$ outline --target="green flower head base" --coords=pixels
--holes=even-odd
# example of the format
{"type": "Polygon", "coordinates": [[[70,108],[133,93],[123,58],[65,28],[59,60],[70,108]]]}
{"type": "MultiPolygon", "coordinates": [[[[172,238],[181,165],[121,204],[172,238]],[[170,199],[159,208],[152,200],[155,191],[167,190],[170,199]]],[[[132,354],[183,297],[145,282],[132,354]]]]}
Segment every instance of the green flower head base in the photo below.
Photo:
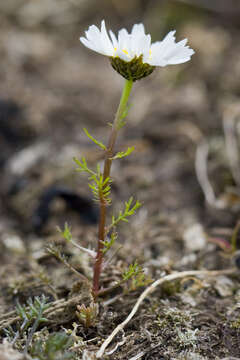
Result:
{"type": "Polygon", "coordinates": [[[119,57],[111,57],[110,59],[112,67],[120,74],[126,79],[135,81],[147,76],[151,74],[155,68],[155,67],[143,62],[143,55],[138,56],[140,57],[134,57],[131,61],[127,61],[129,62],[123,60],[119,57]]]}
{"type": "Polygon", "coordinates": [[[81,37],[80,40],[84,45],[92,50],[109,57],[113,68],[128,80],[136,81],[151,74],[157,65],[158,66],[165,67],[164,66],[183,63],[189,61],[194,53],[194,51],[186,45],[188,39],[185,39],[177,43],[175,41],[175,31],[170,31],[163,40],[151,44],[151,36],[146,34],[145,33],[144,24],[135,24],[132,29],[131,33],[128,33],[126,29],[121,29],[118,34],[118,38],[110,29],[108,36],[104,20],[101,22],[101,29],[92,24],[86,32],[85,31],[86,37],[81,37]]]}

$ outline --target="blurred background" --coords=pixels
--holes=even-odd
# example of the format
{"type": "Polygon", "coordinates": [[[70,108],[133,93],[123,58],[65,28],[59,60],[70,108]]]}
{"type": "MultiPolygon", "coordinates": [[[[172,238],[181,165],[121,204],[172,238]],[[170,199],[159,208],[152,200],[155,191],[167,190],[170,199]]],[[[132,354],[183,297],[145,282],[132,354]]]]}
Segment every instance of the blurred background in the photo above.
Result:
{"type": "Polygon", "coordinates": [[[233,224],[236,217],[230,210],[214,213],[213,218],[206,215],[205,199],[195,171],[196,148],[203,139],[212,144],[212,155],[209,160],[209,172],[216,196],[226,192],[227,187],[234,188],[234,204],[238,203],[238,194],[234,177],[229,169],[229,161],[226,157],[222,122],[224,117],[238,114],[240,61],[239,24],[240,6],[239,0],[178,0],[133,0],[129,1],[107,0],[9,0],[0,2],[0,169],[1,214],[0,227],[2,232],[14,232],[32,236],[42,232],[47,236],[55,233],[55,225],[68,221],[81,233],[82,226],[95,225],[97,220],[97,210],[92,204],[86,178],[74,171],[73,156],[86,156],[91,167],[102,161],[102,155],[84,135],[81,128],[85,127],[96,137],[105,143],[109,130],[108,123],[112,121],[124,81],[111,67],[107,58],[89,50],[78,41],[90,24],[100,25],[101,20],[105,19],[107,28],[117,32],[122,26],[130,30],[134,23],[143,22],[153,41],[161,40],[170,30],[176,29],[177,41],[187,37],[188,43],[196,52],[191,61],[184,64],[156,69],[151,76],[134,84],[128,121],[118,142],[118,149],[122,150],[131,145],[135,145],[137,150],[129,158],[114,163],[112,176],[115,180],[113,187],[114,207],[118,207],[132,194],[145,204],[139,218],[182,222],[201,221],[233,224]]]}
{"type": "MultiPolygon", "coordinates": [[[[96,138],[106,144],[111,123],[118,105],[124,81],[112,68],[108,59],[84,47],[78,39],[92,23],[98,26],[104,18],[107,27],[115,32],[124,27],[130,31],[134,23],[142,22],[154,41],[159,41],[170,31],[176,29],[177,42],[188,37],[188,45],[196,51],[190,62],[157,69],[147,78],[134,83],[126,125],[122,130],[117,143],[117,152],[134,145],[136,149],[129,157],[114,162],[112,169],[113,184],[112,189],[113,203],[108,212],[116,214],[130,195],[144,204],[129,223],[119,228],[119,239],[108,255],[112,261],[104,269],[101,279],[104,288],[116,284],[129,264],[139,261],[150,278],[156,279],[174,271],[198,269],[225,269],[231,266],[231,236],[236,245],[240,224],[233,230],[239,217],[240,203],[239,119],[240,109],[240,0],[0,0],[0,265],[0,310],[3,314],[15,308],[16,300],[23,304],[29,297],[44,294],[51,299],[66,299],[80,293],[79,278],[44,249],[47,244],[54,245],[74,269],[90,278],[92,274],[92,265],[88,255],[66,242],[56,230],[56,226],[63,228],[65,221],[71,227],[74,239],[82,246],[96,248],[98,209],[92,200],[86,177],[76,171],[72,158],[85,156],[91,169],[103,163],[103,154],[83,133],[84,126],[96,138]],[[225,251],[224,256],[217,249],[216,243],[225,251]]],[[[112,347],[117,359],[126,359],[127,353],[135,356],[142,350],[149,352],[143,359],[179,358],[181,350],[184,359],[203,358],[239,356],[239,276],[228,278],[222,276],[212,282],[189,279],[150,296],[140,312],[117,340],[118,344],[112,347]]],[[[99,345],[131,310],[138,292],[126,294],[135,287],[126,284],[123,300],[115,295],[102,306],[98,325],[85,331],[78,327],[77,332],[86,343],[99,345]]],[[[48,329],[72,328],[69,313],[75,319],[75,307],[70,311],[67,305],[62,315],[56,311],[57,320],[49,323],[48,329]]],[[[235,262],[239,267],[239,256],[235,262]]]]}

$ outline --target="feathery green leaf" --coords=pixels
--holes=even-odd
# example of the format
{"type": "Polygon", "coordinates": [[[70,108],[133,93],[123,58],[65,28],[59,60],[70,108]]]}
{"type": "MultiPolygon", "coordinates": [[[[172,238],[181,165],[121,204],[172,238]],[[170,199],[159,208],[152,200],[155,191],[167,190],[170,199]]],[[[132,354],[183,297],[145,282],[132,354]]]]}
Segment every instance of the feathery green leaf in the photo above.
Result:
{"type": "Polygon", "coordinates": [[[135,147],[133,146],[131,147],[127,147],[129,148],[125,151],[119,152],[113,157],[112,156],[112,160],[119,159],[123,158],[129,155],[134,151],[135,147]]]}
{"type": "Polygon", "coordinates": [[[102,149],[105,150],[107,150],[106,146],[104,144],[97,140],[88,132],[86,128],[83,128],[84,131],[88,138],[89,138],[97,145],[102,149]]]}

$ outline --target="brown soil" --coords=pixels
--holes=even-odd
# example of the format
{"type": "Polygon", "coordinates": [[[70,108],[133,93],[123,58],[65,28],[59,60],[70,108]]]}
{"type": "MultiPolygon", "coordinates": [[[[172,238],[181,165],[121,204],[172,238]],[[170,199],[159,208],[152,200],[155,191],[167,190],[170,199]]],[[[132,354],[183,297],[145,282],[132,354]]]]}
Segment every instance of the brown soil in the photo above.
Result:
{"type": "MultiPolygon", "coordinates": [[[[86,329],[76,317],[77,304],[89,305],[91,298],[89,292],[76,274],[46,251],[46,245],[58,244],[69,262],[79,273],[92,277],[92,264],[88,256],[64,241],[56,230],[56,226],[63,227],[65,222],[70,224],[75,240],[82,246],[95,248],[98,209],[92,203],[85,176],[74,171],[73,156],[86,156],[90,167],[102,162],[102,154],[86,137],[82,130],[84,126],[99,140],[106,142],[110,124],[118,103],[123,80],[111,67],[106,58],[87,50],[79,43],[78,38],[90,24],[99,24],[103,17],[113,30],[142,21],[154,39],[176,27],[178,40],[188,36],[190,46],[197,51],[190,63],[155,70],[151,76],[135,84],[127,123],[122,132],[117,144],[119,151],[135,144],[136,150],[129,158],[113,162],[113,203],[108,213],[116,213],[131,195],[145,204],[130,222],[119,228],[118,246],[123,245],[101,276],[102,286],[111,287],[119,280],[124,269],[136,260],[144,268],[148,278],[154,280],[176,271],[209,269],[222,270],[238,265],[238,240],[235,251],[229,250],[240,207],[238,168],[227,152],[222,120],[237,121],[240,89],[239,76],[240,28],[237,20],[240,10],[237,2],[229,1],[229,9],[224,9],[224,2],[213,2],[211,8],[186,5],[187,1],[134,1],[128,3],[115,1],[49,1],[34,2],[13,0],[0,2],[0,165],[1,169],[0,188],[0,264],[0,326],[2,339],[7,325],[16,326],[18,320],[15,310],[17,302],[24,304],[28,298],[45,294],[52,303],[45,328],[38,330],[50,332],[76,328],[73,334],[79,359],[89,350],[88,358],[94,354],[113,329],[126,318],[145,287],[134,288],[131,282],[105,295],[100,301],[98,319],[94,325],[86,329]],[[207,204],[195,170],[196,152],[203,140],[209,144],[208,175],[216,196],[212,204],[207,204]]],[[[104,358],[116,360],[143,359],[240,359],[240,290],[239,273],[214,277],[189,278],[162,286],[146,298],[136,315],[114,339],[107,351],[116,350],[104,358]]],[[[239,130],[236,125],[231,140],[237,139],[239,130]]]]}

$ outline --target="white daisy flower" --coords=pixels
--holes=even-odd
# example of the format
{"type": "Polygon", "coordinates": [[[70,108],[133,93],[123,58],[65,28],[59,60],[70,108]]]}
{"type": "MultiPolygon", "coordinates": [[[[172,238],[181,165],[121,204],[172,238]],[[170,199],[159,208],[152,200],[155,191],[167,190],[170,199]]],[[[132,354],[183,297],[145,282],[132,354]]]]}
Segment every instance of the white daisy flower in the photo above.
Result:
{"type": "Polygon", "coordinates": [[[163,67],[167,65],[179,64],[189,61],[194,52],[189,46],[186,46],[187,38],[177,43],[175,41],[175,31],[170,31],[163,40],[151,44],[151,36],[145,33],[144,24],[135,24],[132,29],[131,33],[128,33],[126,29],[121,29],[118,34],[118,37],[110,30],[108,35],[105,25],[104,19],[101,24],[101,29],[92,24],[86,32],[85,31],[86,37],[80,37],[80,40],[84,45],[92,50],[109,57],[112,65],[120,74],[129,80],[137,80],[148,75],[154,70],[155,66],[159,66],[163,67]]]}

